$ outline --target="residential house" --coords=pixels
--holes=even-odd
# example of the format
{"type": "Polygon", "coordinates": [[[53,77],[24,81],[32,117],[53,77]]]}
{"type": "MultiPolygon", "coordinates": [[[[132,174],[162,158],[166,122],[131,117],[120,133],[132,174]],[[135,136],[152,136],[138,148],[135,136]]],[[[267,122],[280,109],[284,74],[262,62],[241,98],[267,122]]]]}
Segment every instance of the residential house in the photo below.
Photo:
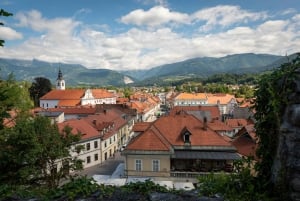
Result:
{"type": "Polygon", "coordinates": [[[206,93],[179,93],[173,100],[173,106],[195,106],[208,104],[207,95],[206,93]]]}
{"type": "Polygon", "coordinates": [[[133,119],[127,118],[129,119],[124,118],[123,112],[114,109],[106,110],[93,115],[88,115],[88,116],[76,119],[69,119],[63,122],[58,124],[60,130],[66,126],[71,127],[74,134],[80,132],[82,135],[82,139],[79,143],[73,146],[82,145],[86,148],[76,156],[84,161],[84,168],[99,164],[111,157],[125,144],[126,144],[130,138],[130,133],[133,125],[131,125],[133,119]]]}
{"type": "Polygon", "coordinates": [[[130,141],[130,142],[122,153],[125,158],[125,174],[128,176],[138,176],[183,177],[196,177],[206,172],[223,170],[228,171],[232,171],[232,161],[240,158],[236,151],[235,147],[228,142],[220,135],[207,126],[207,122],[201,121],[194,116],[182,111],[182,112],[167,116],[163,116],[154,122],[142,133],[130,141]]]}
{"type": "Polygon", "coordinates": [[[200,93],[179,93],[173,100],[173,105],[176,106],[197,106],[201,105],[214,106],[218,106],[220,111],[221,115],[231,115],[233,111],[233,109],[237,106],[237,102],[234,96],[229,94],[220,94],[200,93]]]}
{"type": "Polygon", "coordinates": [[[82,160],[83,162],[83,168],[85,168],[93,166],[101,163],[102,162],[101,153],[101,148],[100,144],[102,140],[101,141],[101,136],[99,132],[91,125],[86,121],[82,119],[71,119],[62,123],[58,123],[58,126],[61,132],[63,128],[67,126],[72,128],[71,133],[76,134],[81,133],[82,137],[79,143],[73,145],[72,149],[75,149],[76,146],[83,146],[84,148],[81,152],[77,153],[75,152],[71,152],[73,157],[77,157],[77,158],[82,160]]]}

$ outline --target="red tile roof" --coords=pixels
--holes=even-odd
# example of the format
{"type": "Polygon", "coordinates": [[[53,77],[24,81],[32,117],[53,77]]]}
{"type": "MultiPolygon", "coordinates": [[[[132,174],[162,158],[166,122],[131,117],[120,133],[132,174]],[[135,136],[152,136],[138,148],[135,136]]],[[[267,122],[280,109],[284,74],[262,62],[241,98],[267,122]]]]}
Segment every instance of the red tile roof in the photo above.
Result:
{"type": "Polygon", "coordinates": [[[104,127],[102,126],[106,125],[108,126],[113,124],[113,127],[104,134],[103,139],[106,139],[110,137],[116,133],[118,129],[119,129],[127,123],[122,117],[120,114],[120,112],[113,110],[106,110],[105,112],[98,114],[94,115],[90,115],[86,117],[82,118],[84,120],[90,124],[92,126],[100,131],[102,131],[104,127]]]}
{"type": "Polygon", "coordinates": [[[229,126],[233,128],[246,126],[248,123],[249,122],[245,119],[227,119],[225,123],[229,126]]]}
{"type": "Polygon", "coordinates": [[[208,125],[212,130],[217,131],[233,131],[233,128],[227,125],[221,121],[215,120],[216,121],[208,122],[208,125]]]}
{"type": "MultiPolygon", "coordinates": [[[[41,96],[40,100],[76,100],[80,101],[80,97],[81,98],[84,96],[86,89],[67,89],[65,90],[52,90],[42,97],[41,96]]],[[[108,98],[115,97],[113,93],[109,92],[105,89],[91,89],[92,95],[93,93],[94,98],[99,99],[104,98],[108,98]]]]}
{"type": "Polygon", "coordinates": [[[76,99],[77,100],[81,98],[84,94],[85,90],[83,89],[68,89],[66,90],[52,90],[46,94],[42,97],[41,96],[40,100],[72,100],[76,99]]]}
{"type": "Polygon", "coordinates": [[[207,99],[207,97],[206,93],[187,93],[183,92],[185,93],[181,93],[177,95],[174,99],[177,100],[194,100],[203,99],[207,99]]]}
{"type": "Polygon", "coordinates": [[[227,104],[233,99],[235,99],[235,96],[234,95],[226,94],[207,94],[208,104],[227,104]]]}
{"type": "Polygon", "coordinates": [[[177,106],[173,107],[171,111],[170,110],[170,114],[174,115],[179,111],[209,111],[211,116],[211,119],[219,119],[220,117],[220,112],[218,106],[208,106],[202,105],[204,106],[177,106]]]}
{"type": "Polygon", "coordinates": [[[72,107],[81,105],[81,101],[79,100],[61,100],[59,101],[57,106],[60,107],[72,107]]]}
{"type": "Polygon", "coordinates": [[[252,140],[251,139],[244,136],[240,136],[231,143],[236,147],[238,153],[242,154],[241,155],[250,157],[251,156],[257,159],[256,152],[257,147],[258,147],[257,143],[256,143],[252,140]]]}
{"type": "Polygon", "coordinates": [[[237,149],[238,153],[239,153],[244,156],[252,156],[256,159],[257,159],[256,152],[256,150],[258,146],[258,139],[256,135],[254,125],[248,125],[244,127],[237,133],[237,134],[235,138],[232,142],[232,143],[237,149]]]}
{"type": "Polygon", "coordinates": [[[74,134],[81,133],[82,135],[82,139],[88,139],[98,137],[100,137],[100,135],[98,131],[92,126],[82,119],[71,119],[62,123],[58,123],[58,126],[61,133],[63,129],[66,126],[68,126],[72,128],[72,131],[70,131],[74,134]]]}
{"type": "Polygon", "coordinates": [[[137,132],[144,132],[151,124],[151,122],[138,122],[134,124],[132,131],[137,132]]]}
{"type": "Polygon", "coordinates": [[[64,107],[60,108],[49,108],[46,110],[52,112],[61,111],[59,112],[64,112],[64,114],[87,114],[85,115],[91,114],[95,114],[97,110],[96,107],[69,107],[65,108],[64,107]]]}
{"type": "Polygon", "coordinates": [[[94,97],[94,98],[98,99],[105,98],[111,98],[116,96],[112,93],[110,92],[109,92],[105,89],[91,89],[92,93],[94,97]]]}
{"type": "Polygon", "coordinates": [[[136,150],[155,151],[168,151],[170,150],[170,146],[166,140],[162,139],[162,137],[157,133],[151,129],[146,132],[133,139],[127,146],[126,149],[131,150],[136,150]]]}
{"type": "Polygon", "coordinates": [[[230,143],[228,142],[221,136],[209,128],[204,129],[204,125],[202,122],[192,115],[181,113],[181,114],[166,116],[160,118],[153,123],[146,131],[135,138],[127,147],[128,150],[145,150],[144,143],[148,143],[147,146],[147,150],[151,150],[155,151],[160,150],[166,150],[167,147],[176,146],[183,146],[184,142],[182,134],[182,129],[187,129],[191,134],[190,138],[191,146],[211,146],[232,147],[230,143]]]}

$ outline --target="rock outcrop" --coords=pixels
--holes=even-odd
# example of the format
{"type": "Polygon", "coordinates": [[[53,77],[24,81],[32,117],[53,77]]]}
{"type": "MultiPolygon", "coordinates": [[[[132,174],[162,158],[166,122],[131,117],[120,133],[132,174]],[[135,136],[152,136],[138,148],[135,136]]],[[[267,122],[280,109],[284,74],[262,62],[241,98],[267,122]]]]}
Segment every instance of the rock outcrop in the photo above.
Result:
{"type": "Polygon", "coordinates": [[[289,196],[291,200],[296,201],[300,201],[300,69],[297,69],[295,78],[293,84],[290,88],[293,89],[288,97],[288,103],[286,108],[284,108],[284,114],[282,118],[282,122],[280,127],[279,144],[278,142],[277,154],[274,163],[273,162],[272,178],[275,185],[285,185],[289,196]]]}

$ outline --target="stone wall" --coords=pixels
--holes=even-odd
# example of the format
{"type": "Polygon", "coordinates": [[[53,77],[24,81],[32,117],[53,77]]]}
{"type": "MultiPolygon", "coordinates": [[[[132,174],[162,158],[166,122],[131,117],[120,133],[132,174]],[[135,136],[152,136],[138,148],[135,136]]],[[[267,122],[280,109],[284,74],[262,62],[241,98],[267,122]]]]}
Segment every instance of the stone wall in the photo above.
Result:
{"type": "Polygon", "coordinates": [[[277,153],[273,166],[272,173],[272,178],[275,185],[285,185],[288,192],[289,197],[294,201],[300,201],[300,68],[296,73],[296,77],[293,83],[292,90],[288,98],[288,104],[286,108],[284,108],[284,114],[280,128],[280,132],[277,153]]]}

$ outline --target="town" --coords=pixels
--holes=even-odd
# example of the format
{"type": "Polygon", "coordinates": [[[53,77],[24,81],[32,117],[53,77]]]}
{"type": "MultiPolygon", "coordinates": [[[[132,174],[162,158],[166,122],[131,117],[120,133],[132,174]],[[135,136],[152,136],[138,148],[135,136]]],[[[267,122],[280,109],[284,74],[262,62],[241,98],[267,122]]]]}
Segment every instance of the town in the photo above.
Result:
{"type": "Polygon", "coordinates": [[[300,201],[300,68],[299,35],[300,5],[296,0],[274,1],[221,1],[175,0],[77,1],[53,0],[49,3],[30,0],[6,0],[1,2],[0,15],[0,201],[229,201],[300,201]]]}
{"type": "MultiPolygon", "coordinates": [[[[258,140],[255,133],[253,113],[250,100],[242,98],[235,98],[234,95],[226,94],[198,93],[177,93],[173,91],[155,94],[139,91],[135,91],[128,99],[115,91],[103,89],[68,89],[60,69],[57,78],[56,89],[52,90],[40,98],[40,106],[34,110],[35,114],[51,118],[58,126],[60,130],[67,126],[71,127],[74,134],[78,132],[82,133],[82,139],[73,146],[82,145],[85,149],[75,156],[83,161],[83,169],[99,165],[120,153],[124,159],[124,171],[121,175],[125,177],[149,177],[153,178],[162,177],[166,179],[172,178],[172,180],[196,182],[197,177],[212,172],[233,172],[233,161],[246,157],[257,159],[255,153],[258,140]]],[[[62,164],[58,164],[55,168],[59,168],[62,164]]]]}

